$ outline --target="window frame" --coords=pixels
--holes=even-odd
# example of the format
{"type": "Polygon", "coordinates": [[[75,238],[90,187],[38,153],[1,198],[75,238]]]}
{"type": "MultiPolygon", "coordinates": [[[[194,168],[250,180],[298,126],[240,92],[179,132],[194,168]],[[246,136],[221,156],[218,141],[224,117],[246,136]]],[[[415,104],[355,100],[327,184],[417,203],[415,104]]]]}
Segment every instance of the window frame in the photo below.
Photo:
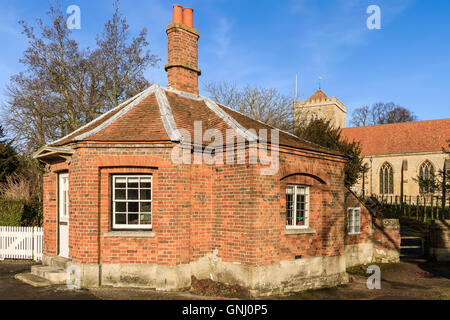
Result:
{"type": "Polygon", "coordinates": [[[360,235],[361,233],[361,209],[362,208],[358,207],[347,208],[347,234],[350,235],[360,235]],[[355,212],[358,212],[359,219],[358,224],[352,223],[350,223],[356,221],[355,216],[355,212]],[[355,232],[355,226],[359,226],[359,230],[355,232]]]}
{"type": "Polygon", "coordinates": [[[379,177],[380,195],[393,195],[395,191],[394,186],[394,181],[395,179],[393,166],[388,162],[384,162],[381,166],[380,168],[379,177]]]}
{"type": "MultiPolygon", "coordinates": [[[[153,231],[153,214],[154,210],[153,203],[153,195],[154,183],[153,175],[148,173],[119,173],[117,174],[111,174],[110,176],[111,184],[110,182],[111,188],[110,196],[111,202],[110,214],[111,220],[111,231],[153,231]],[[115,179],[117,178],[150,178],[151,183],[150,192],[150,200],[127,200],[115,200],[115,179]],[[137,202],[140,204],[142,202],[151,202],[151,213],[143,213],[145,214],[149,214],[151,218],[151,224],[146,225],[142,224],[132,225],[116,224],[116,209],[115,202],[137,202]]],[[[141,189],[140,186],[137,188],[138,192],[138,198],[140,198],[140,191],[148,188],[141,189]]],[[[137,214],[140,220],[141,213],[139,204],[139,212],[137,214]]],[[[130,215],[127,209],[126,216],[130,215]]],[[[128,190],[128,186],[123,190],[128,190]]]]}
{"type": "MultiPolygon", "coordinates": [[[[435,172],[435,168],[432,162],[428,160],[426,160],[419,164],[418,169],[418,176],[422,179],[434,180],[436,176],[435,172]],[[428,175],[428,177],[425,176],[428,175]]],[[[426,186],[422,185],[419,180],[419,192],[421,195],[429,193],[434,193],[435,191],[429,185],[427,189],[426,186]]]]}
{"type": "Polygon", "coordinates": [[[294,198],[292,212],[293,210],[293,218],[292,216],[293,221],[296,221],[297,217],[297,192],[298,188],[304,188],[306,192],[305,193],[306,197],[305,206],[305,218],[304,216],[305,221],[304,225],[288,225],[287,221],[288,211],[287,197],[286,198],[286,219],[285,221],[286,225],[286,229],[290,230],[303,229],[309,229],[310,204],[310,191],[311,187],[306,185],[287,184],[286,187],[285,196],[288,196],[287,195],[288,188],[294,188],[293,198],[293,200],[294,198]]]}

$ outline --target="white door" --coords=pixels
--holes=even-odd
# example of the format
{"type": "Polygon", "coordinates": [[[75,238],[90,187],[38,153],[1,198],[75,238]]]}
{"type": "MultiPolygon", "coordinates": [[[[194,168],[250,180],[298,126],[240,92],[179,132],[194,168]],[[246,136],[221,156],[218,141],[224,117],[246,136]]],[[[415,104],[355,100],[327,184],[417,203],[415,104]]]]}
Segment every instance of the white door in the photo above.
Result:
{"type": "Polygon", "coordinates": [[[58,207],[59,217],[58,221],[59,225],[59,256],[66,258],[69,258],[69,201],[68,197],[69,183],[69,178],[68,174],[59,174],[59,184],[58,188],[59,192],[58,207]]]}

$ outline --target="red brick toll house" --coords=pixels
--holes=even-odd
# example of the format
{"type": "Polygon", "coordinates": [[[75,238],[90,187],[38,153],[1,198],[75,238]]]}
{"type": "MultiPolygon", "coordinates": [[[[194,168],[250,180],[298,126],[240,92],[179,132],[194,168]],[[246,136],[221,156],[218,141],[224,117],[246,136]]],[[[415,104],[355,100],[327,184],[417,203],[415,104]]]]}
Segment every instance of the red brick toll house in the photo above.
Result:
{"type": "MultiPolygon", "coordinates": [[[[43,266],[35,266],[32,273],[63,283],[67,277],[66,267],[70,266],[79,271],[82,287],[110,286],[131,286],[170,290],[183,290],[191,287],[191,276],[245,286],[256,296],[290,292],[342,284],[348,281],[346,270],[347,265],[372,261],[374,252],[371,237],[374,233],[368,212],[363,207],[350,210],[348,222],[345,200],[344,175],[345,156],[302,140],[286,132],[279,131],[279,147],[256,138],[247,129],[259,130],[272,128],[199,95],[198,84],[197,46],[199,35],[193,24],[193,9],[174,6],[173,23],[167,27],[169,55],[167,88],[154,85],[78,130],[38,151],[34,157],[47,164],[44,179],[44,251],[43,266]],[[183,140],[186,132],[194,136],[194,121],[201,121],[204,130],[215,128],[224,134],[230,130],[246,142],[244,148],[247,157],[250,152],[250,141],[269,144],[269,152],[279,151],[279,169],[275,175],[262,175],[261,170],[266,164],[177,164],[172,161],[172,152],[183,140]]],[[[206,146],[190,144],[192,159],[206,146]]]]}

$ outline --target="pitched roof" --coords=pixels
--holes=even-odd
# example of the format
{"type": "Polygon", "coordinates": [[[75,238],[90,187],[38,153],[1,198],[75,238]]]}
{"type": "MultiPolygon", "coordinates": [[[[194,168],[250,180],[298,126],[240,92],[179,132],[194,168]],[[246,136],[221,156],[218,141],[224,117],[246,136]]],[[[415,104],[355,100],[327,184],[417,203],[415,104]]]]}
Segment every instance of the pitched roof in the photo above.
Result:
{"type": "Polygon", "coordinates": [[[328,100],[330,98],[320,89],[314,93],[310,98],[305,101],[309,102],[316,101],[328,100]]]}
{"type": "Polygon", "coordinates": [[[443,148],[448,148],[450,136],[450,119],[446,119],[423,121],[381,125],[362,127],[352,127],[342,129],[342,136],[346,138],[350,141],[360,141],[363,155],[391,154],[433,151],[439,151],[443,148]]]}
{"type": "MultiPolygon", "coordinates": [[[[203,131],[210,129],[218,129],[225,136],[226,131],[231,129],[238,135],[249,141],[258,141],[258,136],[248,129],[254,129],[257,133],[261,129],[268,129],[268,142],[271,142],[270,131],[271,127],[263,123],[250,118],[227,107],[219,105],[207,98],[168,88],[164,88],[157,85],[153,85],[141,93],[125,102],[72,133],[50,144],[46,148],[62,147],[78,141],[99,142],[115,142],[119,143],[136,142],[183,142],[187,131],[193,140],[194,135],[194,121],[201,121],[203,131]]],[[[330,154],[341,155],[339,152],[335,152],[299,138],[289,133],[279,130],[279,142],[281,146],[312,150],[330,154]]]]}

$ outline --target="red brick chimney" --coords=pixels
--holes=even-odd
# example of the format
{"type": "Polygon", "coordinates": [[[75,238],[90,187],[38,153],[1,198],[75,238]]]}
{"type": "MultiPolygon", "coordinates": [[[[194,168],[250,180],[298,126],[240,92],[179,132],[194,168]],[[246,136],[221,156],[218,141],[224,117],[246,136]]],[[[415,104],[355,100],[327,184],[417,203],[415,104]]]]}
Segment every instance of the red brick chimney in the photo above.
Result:
{"type": "Polygon", "coordinates": [[[199,34],[198,30],[194,29],[193,16],[193,8],[183,8],[179,5],[175,5],[173,9],[173,21],[166,29],[168,37],[168,63],[165,67],[168,74],[168,86],[175,89],[186,92],[199,95],[198,82],[198,78],[201,74],[201,71],[198,67],[198,44],[199,34]]]}

